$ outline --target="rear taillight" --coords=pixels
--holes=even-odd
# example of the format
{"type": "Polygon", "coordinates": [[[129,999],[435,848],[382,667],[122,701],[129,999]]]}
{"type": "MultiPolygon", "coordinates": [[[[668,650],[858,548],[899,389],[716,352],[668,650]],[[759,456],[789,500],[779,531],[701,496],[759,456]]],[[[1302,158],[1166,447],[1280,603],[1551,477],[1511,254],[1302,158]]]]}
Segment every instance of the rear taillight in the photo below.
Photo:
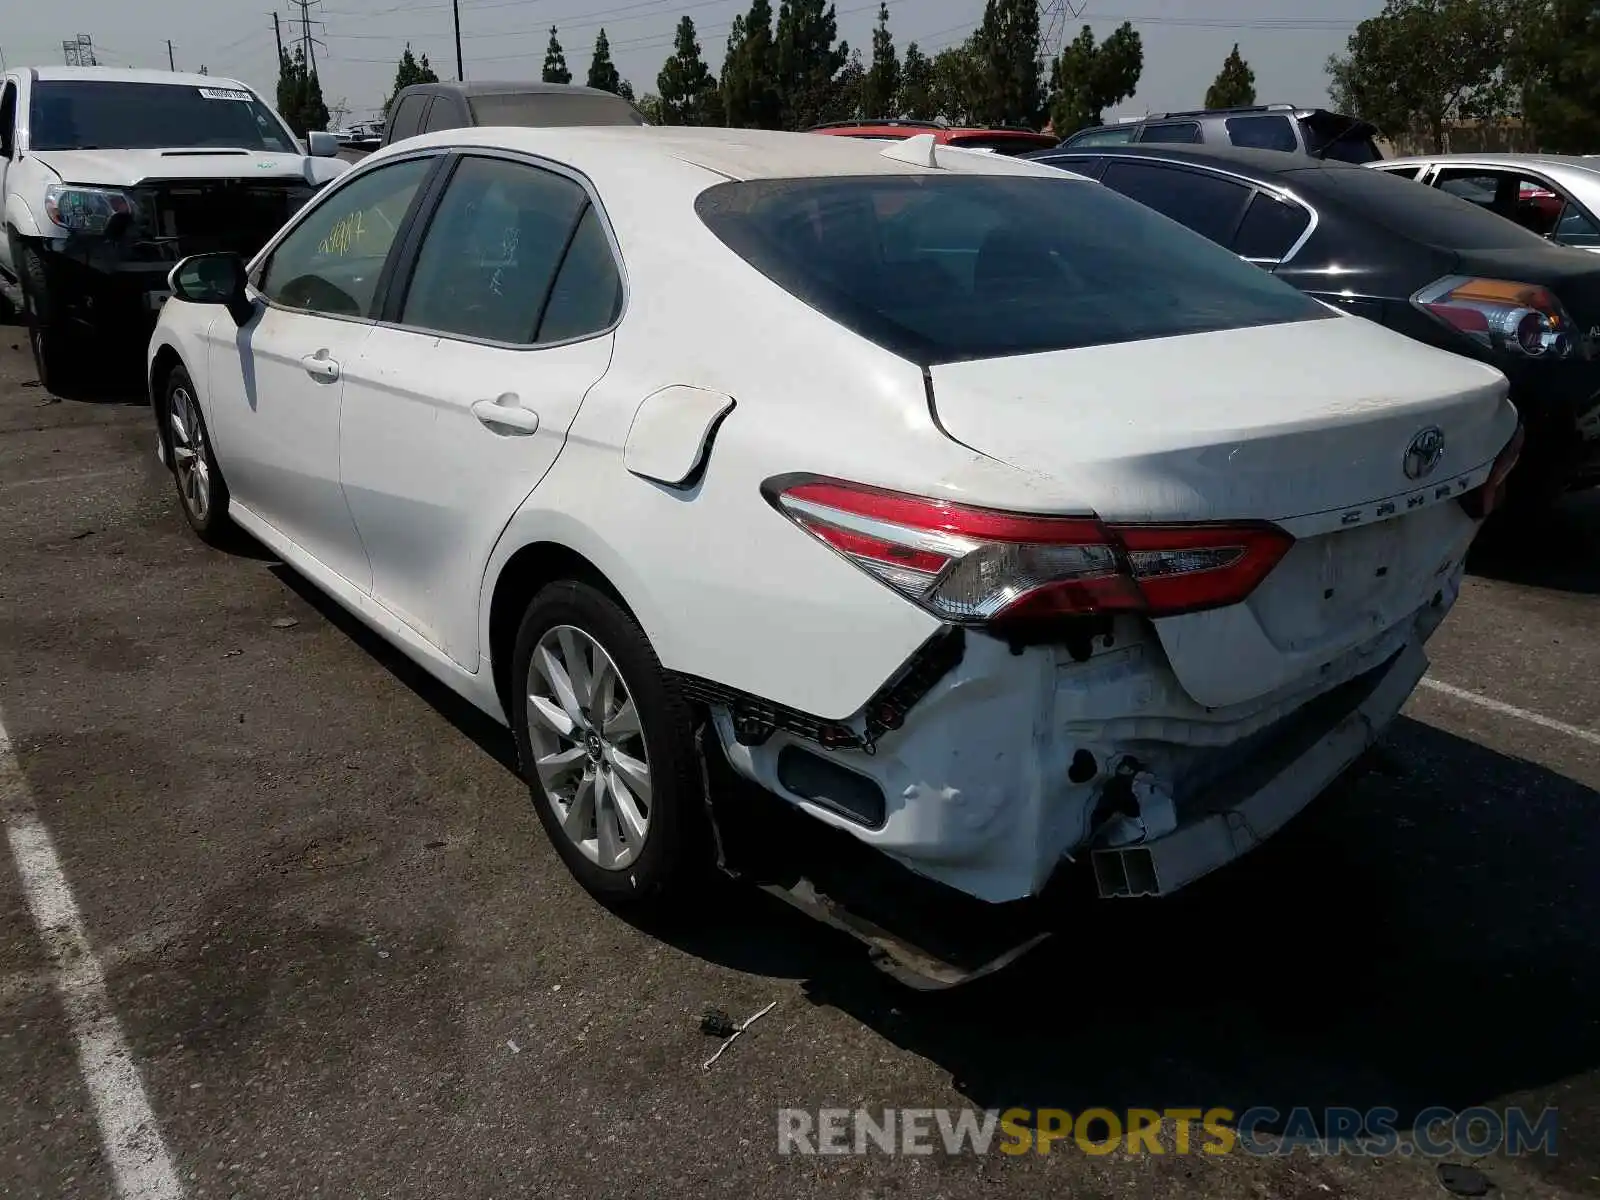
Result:
{"type": "Polygon", "coordinates": [[[1461,507],[1475,520],[1483,520],[1499,507],[1504,500],[1507,479],[1518,462],[1525,438],[1523,426],[1519,424],[1512,437],[1497,457],[1485,482],[1460,498],[1461,507]]]}
{"type": "Polygon", "coordinates": [[[1531,359],[1566,359],[1577,349],[1577,331],[1557,297],[1543,286],[1508,281],[1455,276],[1443,279],[1418,292],[1411,300],[1416,307],[1485,348],[1531,359]]]}
{"type": "Polygon", "coordinates": [[[780,512],[851,562],[945,621],[970,624],[1123,612],[1163,616],[1230,605],[1246,598],[1294,544],[1291,535],[1267,523],[1145,525],[1109,525],[1092,516],[1054,517],[994,511],[834,480],[775,480],[765,491],[780,512]]]}

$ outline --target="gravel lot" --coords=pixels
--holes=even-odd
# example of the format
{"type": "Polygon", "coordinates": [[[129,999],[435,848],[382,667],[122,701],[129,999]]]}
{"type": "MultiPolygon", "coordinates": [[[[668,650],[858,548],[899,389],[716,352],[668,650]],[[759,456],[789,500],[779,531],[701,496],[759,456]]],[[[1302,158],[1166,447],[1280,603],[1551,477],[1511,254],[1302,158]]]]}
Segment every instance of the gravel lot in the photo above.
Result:
{"type": "MultiPolygon", "coordinates": [[[[776,1110],[825,1106],[1148,1107],[1557,1105],[1562,1112],[1558,1157],[1480,1162],[1505,1196],[1600,1196],[1600,738],[1600,609],[1600,496],[1568,502],[1548,529],[1481,562],[1433,649],[1433,679],[1512,707],[1500,710],[1442,690],[1421,690],[1374,763],[1251,859],[1156,909],[1108,905],[1003,976],[951,994],[911,994],[870,970],[857,946],[752,893],[692,929],[638,930],[590,902],[559,866],[512,771],[509,736],[432,684],[266,555],[207,550],[184,526],[140,396],[53,400],[37,385],[20,329],[0,327],[0,716],[21,774],[0,772],[0,805],[13,837],[30,807],[49,834],[183,1195],[375,1197],[658,1196],[1418,1197],[1444,1195],[1430,1162],[1391,1160],[1110,1155],[779,1157],[776,1110]],[[777,1002],[710,1070],[698,1015],[711,1004],[740,1017],[777,1002]]],[[[74,1043],[71,977],[53,966],[14,857],[0,853],[0,1196],[95,1198],[118,1194],[103,1135],[123,1101],[93,1092],[74,1043]]]]}

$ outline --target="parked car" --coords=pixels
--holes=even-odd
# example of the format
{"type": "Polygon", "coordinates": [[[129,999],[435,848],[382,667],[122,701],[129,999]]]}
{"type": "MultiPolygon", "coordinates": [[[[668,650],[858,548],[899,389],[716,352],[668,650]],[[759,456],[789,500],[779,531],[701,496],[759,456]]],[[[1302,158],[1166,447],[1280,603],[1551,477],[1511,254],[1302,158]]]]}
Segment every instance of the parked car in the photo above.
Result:
{"type": "Polygon", "coordinates": [[[1518,506],[1534,513],[1567,490],[1600,482],[1600,364],[1594,352],[1600,333],[1600,262],[1549,243],[1531,232],[1446,192],[1408,185],[1386,172],[1261,152],[1177,147],[1104,147],[1089,153],[1054,152],[1042,160],[1090,176],[1188,226],[1316,297],[1423,342],[1482,360],[1505,373],[1527,426],[1528,445],[1511,492],[1518,506]]]}
{"type": "Polygon", "coordinates": [[[1600,159],[1572,156],[1497,154],[1458,154],[1391,159],[1371,166],[1396,176],[1416,181],[1470,201],[1556,243],[1592,252],[1600,251],[1600,159]]]}
{"type": "Polygon", "coordinates": [[[902,119],[860,122],[850,121],[829,123],[813,127],[807,132],[828,135],[880,141],[899,141],[921,134],[931,135],[937,144],[1009,155],[1016,155],[1053,147],[1057,142],[1055,136],[1024,127],[955,127],[933,122],[902,119]]]}
{"type": "Polygon", "coordinates": [[[1468,548],[1517,454],[1517,419],[1500,372],[1334,311],[1145,207],[1040,163],[948,151],[926,134],[893,145],[746,129],[487,129],[419,136],[374,154],[306,209],[249,264],[234,255],[195,257],[178,266],[148,360],[156,432],[189,525],[208,541],[239,525],[439,679],[513,730],[535,809],[564,861],[588,890],[614,903],[660,904],[711,857],[712,831],[744,809],[702,782],[727,772],[944,895],[992,905],[1038,895],[1052,878],[1091,862],[1102,895],[1168,894],[1254,847],[1322,791],[1391,720],[1427,667],[1423,645],[1454,603],[1468,548]]]}
{"type": "Polygon", "coordinates": [[[383,146],[423,133],[480,126],[524,126],[531,127],[645,125],[645,118],[631,102],[610,92],[583,86],[521,81],[474,81],[416,84],[401,90],[391,104],[388,122],[382,133],[383,146]]]}
{"type": "Polygon", "coordinates": [[[1191,144],[1279,151],[1347,162],[1363,163],[1384,158],[1376,140],[1379,131],[1368,122],[1319,108],[1302,108],[1288,103],[1152,114],[1140,119],[1084,129],[1058,143],[1062,150],[1137,143],[1191,144]]]}
{"type": "Polygon", "coordinates": [[[278,114],[245,83],[214,76],[99,68],[42,67],[9,71],[0,80],[0,190],[4,195],[6,228],[0,242],[0,295],[27,319],[35,365],[46,388],[59,388],[84,360],[99,353],[85,338],[112,339],[134,330],[142,343],[167,295],[166,277],[180,258],[193,253],[226,249],[250,257],[322,185],[349,167],[335,160],[337,141],[333,134],[311,134],[306,149],[278,114]]]}

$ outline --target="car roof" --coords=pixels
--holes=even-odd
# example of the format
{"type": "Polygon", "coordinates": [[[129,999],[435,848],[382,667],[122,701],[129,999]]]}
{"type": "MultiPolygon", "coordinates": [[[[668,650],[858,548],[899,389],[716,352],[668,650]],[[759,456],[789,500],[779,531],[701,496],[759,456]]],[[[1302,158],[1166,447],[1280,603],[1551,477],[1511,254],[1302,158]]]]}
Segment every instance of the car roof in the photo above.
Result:
{"type": "Polygon", "coordinates": [[[1362,170],[1360,166],[1335,160],[1322,160],[1304,154],[1218,145],[1195,146],[1186,144],[1145,143],[1129,145],[1116,145],[1079,148],[1063,147],[1028,156],[1036,160],[1069,155],[1167,159],[1263,176],[1276,176],[1295,172],[1318,171],[1362,170]]]}
{"type": "Polygon", "coordinates": [[[31,68],[35,78],[42,82],[77,81],[160,84],[200,87],[227,88],[255,91],[246,84],[229,77],[154,70],[128,69],[94,66],[87,67],[48,66],[31,68]]]}
{"type": "MultiPolygon", "coordinates": [[[[453,93],[468,96],[518,94],[574,94],[598,96],[614,96],[616,94],[601,89],[578,85],[551,83],[540,81],[485,80],[466,81],[439,81],[413,85],[404,90],[426,91],[432,93],[453,93]]],[[[616,96],[619,101],[625,102],[623,97],[616,96]]]]}
{"type": "Polygon", "coordinates": [[[1497,153],[1462,153],[1431,155],[1412,155],[1383,160],[1381,166],[1418,166],[1435,163],[1450,165],[1500,167],[1518,167],[1538,169],[1568,169],[1600,174],[1600,159],[1569,155],[1497,153]]]}
{"type": "MultiPolygon", "coordinates": [[[[688,163],[728,180],[928,173],[937,169],[885,156],[885,147],[880,143],[845,137],[822,137],[810,133],[704,127],[620,126],[553,127],[488,127],[447,130],[405,139],[368,158],[363,164],[426,147],[451,145],[516,151],[549,158],[595,176],[625,167],[631,173],[652,160],[664,167],[688,163]]],[[[969,151],[945,150],[967,156],[962,160],[965,173],[1061,175],[1049,165],[969,151]]],[[[891,148],[903,151],[904,142],[897,142],[891,148]]]]}

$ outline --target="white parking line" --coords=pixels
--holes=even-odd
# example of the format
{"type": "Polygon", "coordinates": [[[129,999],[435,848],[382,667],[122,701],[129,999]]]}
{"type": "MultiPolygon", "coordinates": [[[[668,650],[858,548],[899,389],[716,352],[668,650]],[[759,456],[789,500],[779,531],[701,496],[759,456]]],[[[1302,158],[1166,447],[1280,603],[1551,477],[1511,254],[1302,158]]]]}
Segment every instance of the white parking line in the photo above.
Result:
{"type": "Polygon", "coordinates": [[[0,723],[0,813],[28,904],[55,967],[55,984],[76,1042],[79,1063],[91,1098],[118,1193],[122,1200],[180,1200],[183,1193],[133,1059],[111,1006],[101,965],[96,957],[48,833],[40,821],[4,726],[0,723]]]}
{"type": "Polygon", "coordinates": [[[1490,711],[1524,721],[1534,725],[1567,735],[1593,745],[1600,746],[1600,732],[1562,722],[1522,708],[1447,684],[1429,677],[1421,679],[1421,686],[1457,700],[1472,704],[1490,711]]]}

